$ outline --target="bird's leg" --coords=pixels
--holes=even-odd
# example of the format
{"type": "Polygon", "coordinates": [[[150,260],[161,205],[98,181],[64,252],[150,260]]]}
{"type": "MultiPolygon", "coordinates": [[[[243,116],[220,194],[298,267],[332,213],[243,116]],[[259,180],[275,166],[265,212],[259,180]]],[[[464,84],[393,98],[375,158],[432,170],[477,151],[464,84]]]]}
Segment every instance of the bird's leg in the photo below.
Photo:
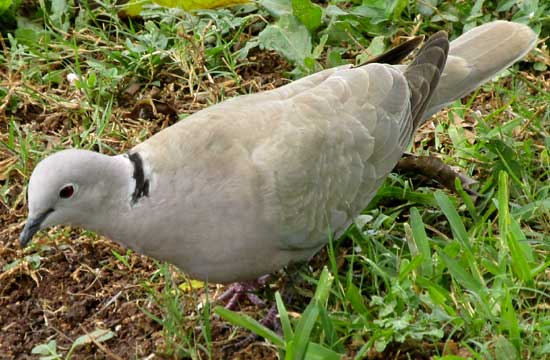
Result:
{"type": "MultiPolygon", "coordinates": [[[[282,335],[282,328],[278,314],[277,304],[273,302],[265,316],[260,321],[261,324],[270,329],[274,331],[280,335],[282,335]]],[[[231,347],[237,349],[243,349],[251,343],[261,338],[260,336],[254,333],[251,333],[242,340],[238,341],[237,343],[231,344],[226,345],[226,347],[231,347]]],[[[294,294],[292,290],[288,291],[283,291],[282,296],[284,300],[283,301],[287,304],[291,302],[294,294]]]]}
{"type": "MultiPolygon", "coordinates": [[[[287,267],[288,278],[287,279],[280,289],[281,295],[285,304],[291,304],[295,294],[294,285],[299,275],[298,269],[304,264],[299,263],[297,264],[292,264],[287,267]]],[[[277,304],[273,301],[267,313],[260,321],[261,324],[282,336],[282,328],[278,313],[277,304]]],[[[258,334],[251,333],[242,340],[234,344],[226,345],[232,347],[239,349],[245,348],[246,346],[260,338],[258,334]]],[[[264,284],[268,277],[261,277],[264,284]]]]}
{"type": "Polygon", "coordinates": [[[265,301],[259,298],[254,292],[260,288],[265,286],[271,275],[265,275],[255,280],[231,284],[228,289],[217,298],[217,301],[226,302],[226,308],[232,310],[237,309],[239,303],[246,298],[253,304],[259,307],[263,307],[266,305],[265,301]]]}

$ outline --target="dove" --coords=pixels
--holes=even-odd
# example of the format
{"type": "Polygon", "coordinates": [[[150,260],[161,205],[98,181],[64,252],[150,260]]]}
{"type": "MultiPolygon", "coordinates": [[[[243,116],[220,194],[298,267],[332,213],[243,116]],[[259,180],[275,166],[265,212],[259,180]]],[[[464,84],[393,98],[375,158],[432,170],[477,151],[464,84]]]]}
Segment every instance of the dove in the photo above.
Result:
{"type": "Polygon", "coordinates": [[[439,32],[429,38],[409,66],[371,63],[361,66],[342,66],[321,71],[271,91],[236,97],[202,110],[163,130],[124,153],[111,156],[81,149],[62,150],[47,157],[36,165],[28,184],[28,217],[20,238],[20,246],[26,246],[38,230],[57,225],[69,225],[94,231],[136,251],[175,265],[192,277],[218,283],[244,282],[278,270],[293,263],[306,261],[328,242],[329,234],[342,234],[367,205],[406,149],[416,128],[445,106],[476,88],[528,53],[536,45],[537,35],[528,26],[504,21],[496,21],[472,29],[449,44],[446,33],[439,32]]]}

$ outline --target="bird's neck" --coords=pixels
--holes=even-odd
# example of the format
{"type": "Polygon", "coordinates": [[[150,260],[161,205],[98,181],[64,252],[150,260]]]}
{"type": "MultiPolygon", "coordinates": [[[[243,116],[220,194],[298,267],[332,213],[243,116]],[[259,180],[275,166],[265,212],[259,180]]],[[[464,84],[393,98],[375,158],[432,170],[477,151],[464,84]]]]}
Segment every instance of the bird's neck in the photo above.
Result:
{"type": "Polygon", "coordinates": [[[127,154],[114,156],[102,156],[99,160],[101,163],[99,167],[103,173],[102,175],[103,183],[99,185],[97,191],[100,195],[102,199],[101,201],[100,210],[90,216],[86,220],[86,224],[80,224],[84,227],[105,236],[112,237],[118,232],[118,228],[121,226],[131,209],[132,196],[135,190],[136,184],[134,177],[134,166],[127,154]]]}

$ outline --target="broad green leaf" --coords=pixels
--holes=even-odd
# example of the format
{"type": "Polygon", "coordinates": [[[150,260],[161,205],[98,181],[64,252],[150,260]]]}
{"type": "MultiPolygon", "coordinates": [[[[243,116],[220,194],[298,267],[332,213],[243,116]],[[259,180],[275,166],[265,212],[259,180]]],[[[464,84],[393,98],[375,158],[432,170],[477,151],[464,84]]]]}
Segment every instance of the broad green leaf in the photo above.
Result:
{"type": "Polygon", "coordinates": [[[483,13],[482,8],[485,1],[486,0],[476,0],[470,11],[470,13],[468,17],[465,21],[464,27],[463,28],[463,32],[466,32],[470,30],[477,25],[477,21],[476,20],[482,17],[483,13]]]}
{"type": "Polygon", "coordinates": [[[505,12],[509,10],[517,3],[517,0],[505,0],[507,1],[503,1],[499,2],[498,7],[497,5],[496,11],[501,12],[505,12]]]}
{"type": "Polygon", "coordinates": [[[137,16],[142,10],[145,5],[155,3],[161,6],[171,8],[179,8],[187,11],[191,11],[205,9],[212,9],[232,6],[242,4],[249,3],[251,0],[130,0],[123,8],[125,13],[131,16],[137,16]]]}
{"type": "MultiPolygon", "coordinates": [[[[32,348],[31,353],[34,354],[47,356],[51,356],[50,359],[55,359],[60,357],[57,353],[57,349],[56,340],[50,340],[48,343],[44,344],[40,344],[32,348]]],[[[40,358],[43,359],[43,357],[40,358]]]]}
{"type": "Polygon", "coordinates": [[[90,333],[83,335],[79,337],[73,342],[72,347],[76,347],[91,343],[96,342],[100,343],[108,340],[112,338],[116,335],[113,331],[105,329],[96,329],[90,333]]]}
{"type": "Polygon", "coordinates": [[[495,342],[495,354],[498,354],[497,360],[516,360],[521,359],[518,352],[516,347],[506,338],[503,336],[499,336],[495,342]]]}
{"type": "Polygon", "coordinates": [[[368,52],[370,56],[376,56],[381,54],[385,51],[386,47],[385,42],[384,43],[385,36],[377,36],[372,39],[372,40],[368,48],[368,52]]]}
{"type": "Polygon", "coordinates": [[[538,71],[546,71],[548,67],[545,63],[541,62],[536,62],[533,64],[533,68],[538,71]]]}
{"type": "Polygon", "coordinates": [[[305,27],[311,32],[315,31],[321,24],[322,20],[322,9],[317,5],[312,3],[311,0],[291,0],[292,6],[293,15],[296,16],[305,27]]]}
{"type": "Polygon", "coordinates": [[[436,10],[437,10],[438,0],[422,0],[424,1],[420,1],[416,2],[416,6],[418,11],[423,15],[425,16],[429,16],[433,15],[436,10]]]}
{"type": "Polygon", "coordinates": [[[350,12],[352,14],[363,17],[368,18],[370,23],[377,24],[388,21],[391,10],[391,3],[381,0],[364,0],[362,5],[352,8],[350,12]]]}
{"type": "Polygon", "coordinates": [[[375,36],[371,41],[366,51],[355,58],[359,64],[363,64],[372,58],[383,53],[386,47],[384,42],[385,36],[375,36]]]}
{"type": "Polygon", "coordinates": [[[445,21],[455,22],[459,22],[459,18],[455,15],[450,13],[444,12],[443,12],[433,16],[431,20],[434,22],[442,21],[447,20],[445,21]]]}
{"type": "MultiPolygon", "coordinates": [[[[330,50],[327,61],[327,67],[330,68],[343,65],[347,62],[342,58],[341,53],[337,50],[330,50]]],[[[550,200],[549,203],[550,204],[550,200]]],[[[550,205],[549,206],[550,209],[550,205]]]]}
{"type": "Polygon", "coordinates": [[[212,9],[232,6],[247,3],[251,0],[151,0],[157,4],[165,7],[176,8],[181,8],[187,11],[205,9],[212,9]]]}
{"type": "Polygon", "coordinates": [[[311,37],[306,27],[302,24],[293,16],[285,15],[280,18],[279,21],[274,24],[269,25],[259,34],[258,38],[260,46],[264,48],[277,51],[287,59],[300,67],[304,67],[305,58],[312,56],[312,50],[311,37]]]}
{"type": "Polygon", "coordinates": [[[392,3],[388,9],[388,15],[392,17],[391,18],[395,20],[400,18],[402,13],[407,6],[409,2],[408,0],[394,0],[390,2],[392,3]]]}
{"type": "Polygon", "coordinates": [[[143,9],[144,5],[149,4],[151,4],[151,1],[147,0],[131,0],[124,4],[123,7],[123,11],[127,16],[134,17],[139,15],[143,9]]]}
{"type": "Polygon", "coordinates": [[[197,280],[191,279],[187,281],[182,283],[177,287],[184,292],[189,292],[193,290],[193,289],[197,289],[204,288],[205,284],[204,282],[197,280]]]}
{"type": "Polygon", "coordinates": [[[322,33],[328,35],[327,43],[332,45],[339,46],[344,42],[350,42],[354,39],[360,43],[367,43],[359,30],[352,25],[352,22],[348,21],[341,21],[331,21],[326,29],[322,33]]]}
{"type": "Polygon", "coordinates": [[[108,340],[116,336],[116,335],[113,331],[104,329],[97,329],[89,333],[81,336],[76,339],[71,346],[67,354],[66,358],[69,359],[71,358],[71,355],[74,350],[81,346],[93,343],[100,343],[108,340]]]}
{"type": "Polygon", "coordinates": [[[325,14],[327,17],[331,18],[335,18],[335,17],[348,15],[348,12],[341,8],[335,5],[329,5],[324,8],[325,14]]]}
{"type": "Polygon", "coordinates": [[[285,15],[292,15],[292,7],[291,0],[259,0],[258,3],[270,13],[273,17],[279,18],[285,15]]]}
{"type": "Polygon", "coordinates": [[[1,14],[7,10],[9,9],[13,2],[12,0],[0,0],[0,14],[1,14]]]}
{"type": "Polygon", "coordinates": [[[68,20],[69,14],[68,15],[69,10],[69,6],[66,0],[51,0],[51,12],[50,17],[54,25],[66,31],[70,25],[68,20]]]}

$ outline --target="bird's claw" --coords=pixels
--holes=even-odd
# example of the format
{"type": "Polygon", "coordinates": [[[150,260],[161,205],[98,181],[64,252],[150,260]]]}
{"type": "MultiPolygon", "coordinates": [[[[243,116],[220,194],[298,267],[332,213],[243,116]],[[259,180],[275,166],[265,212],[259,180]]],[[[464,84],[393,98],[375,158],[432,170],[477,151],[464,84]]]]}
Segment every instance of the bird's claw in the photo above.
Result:
{"type": "Polygon", "coordinates": [[[256,280],[231,284],[228,289],[217,298],[217,301],[226,303],[225,308],[232,310],[236,310],[238,306],[244,299],[248,299],[253,304],[259,307],[265,307],[266,302],[254,293],[261,287],[266,285],[269,275],[264,275],[256,280]]]}

